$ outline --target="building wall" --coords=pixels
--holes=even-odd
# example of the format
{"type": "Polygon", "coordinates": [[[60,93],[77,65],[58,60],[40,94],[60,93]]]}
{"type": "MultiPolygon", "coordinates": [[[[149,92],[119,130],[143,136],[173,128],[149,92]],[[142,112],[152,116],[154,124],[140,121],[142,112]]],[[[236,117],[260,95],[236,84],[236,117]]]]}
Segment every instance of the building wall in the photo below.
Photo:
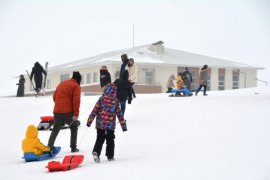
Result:
{"type": "MultiPolygon", "coordinates": [[[[184,67],[169,66],[161,66],[159,65],[157,66],[140,64],[137,65],[138,69],[138,83],[135,84],[134,88],[137,93],[151,93],[151,92],[155,93],[166,92],[167,88],[166,86],[168,78],[171,74],[175,74],[176,77],[179,70],[183,73],[184,67]],[[150,85],[143,84],[145,78],[142,69],[154,69],[154,83],[150,85]]],[[[84,83],[81,84],[83,92],[89,92],[100,93],[99,84],[99,69],[103,65],[99,64],[92,67],[85,67],[75,69],[71,69],[64,71],[54,73],[52,72],[48,72],[47,80],[50,80],[51,84],[51,90],[53,91],[60,82],[60,75],[65,73],[69,74],[70,79],[74,70],[78,70],[84,77],[84,83]],[[91,83],[86,83],[87,73],[91,73],[91,83]],[[97,77],[97,82],[93,82],[93,74],[96,73],[97,77]]],[[[257,73],[257,69],[251,70],[243,69],[239,69],[239,88],[252,87],[256,87],[257,83],[256,81],[257,73]]],[[[220,68],[213,68],[209,67],[211,68],[210,86],[211,90],[217,91],[218,89],[219,81],[218,77],[220,68]]],[[[225,89],[232,89],[232,83],[233,85],[232,79],[233,69],[225,69],[225,89]]],[[[111,75],[112,81],[114,81],[116,72],[120,70],[121,63],[117,64],[106,64],[111,75]]],[[[29,92],[31,87],[30,82],[28,77],[26,75],[26,82],[25,84],[26,92],[29,92]]],[[[189,70],[199,74],[199,67],[190,67],[189,70]]],[[[196,79],[197,86],[199,82],[199,76],[196,79]]]]}
{"type": "Polygon", "coordinates": [[[218,71],[219,73],[218,68],[211,68],[211,76],[210,81],[211,87],[211,91],[217,91],[218,89],[218,71]]]}

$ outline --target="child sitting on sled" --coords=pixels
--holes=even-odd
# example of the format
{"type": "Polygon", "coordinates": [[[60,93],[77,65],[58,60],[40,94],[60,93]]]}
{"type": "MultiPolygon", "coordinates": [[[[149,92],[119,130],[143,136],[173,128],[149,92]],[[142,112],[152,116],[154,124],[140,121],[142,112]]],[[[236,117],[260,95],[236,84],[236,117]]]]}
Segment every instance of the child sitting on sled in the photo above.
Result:
{"type": "Polygon", "coordinates": [[[22,149],[24,153],[27,153],[32,152],[36,155],[38,156],[43,154],[44,153],[49,153],[51,149],[40,142],[39,138],[38,137],[38,132],[37,128],[33,125],[29,125],[26,132],[25,138],[22,142],[22,149]]]}
{"type": "Polygon", "coordinates": [[[96,116],[96,121],[97,137],[92,154],[94,158],[95,162],[99,163],[100,162],[100,158],[99,157],[101,153],[102,147],[105,140],[107,145],[106,150],[106,154],[107,158],[109,161],[114,160],[114,151],[115,145],[114,141],[115,137],[116,114],[118,118],[123,131],[127,131],[127,128],[126,123],[124,119],[123,114],[120,108],[118,99],[117,98],[117,88],[115,84],[113,83],[109,83],[111,84],[106,85],[104,89],[104,93],[99,99],[96,103],[89,117],[87,122],[87,126],[90,127],[92,123],[96,116]]]}
{"type": "Polygon", "coordinates": [[[183,79],[182,74],[183,73],[179,72],[176,79],[176,88],[180,90],[181,89],[184,87],[184,83],[183,79]]]}

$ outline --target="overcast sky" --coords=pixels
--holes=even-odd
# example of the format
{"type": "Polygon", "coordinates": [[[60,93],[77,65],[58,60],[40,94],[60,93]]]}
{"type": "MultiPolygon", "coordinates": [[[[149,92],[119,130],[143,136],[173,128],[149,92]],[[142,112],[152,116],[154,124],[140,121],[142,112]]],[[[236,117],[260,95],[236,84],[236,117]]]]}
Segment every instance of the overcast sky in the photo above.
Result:
{"type": "Polygon", "coordinates": [[[0,0],[0,67],[2,71],[0,78],[1,84],[0,95],[16,95],[18,79],[12,77],[25,73],[25,69],[31,70],[34,63],[38,61],[43,65],[47,60],[50,66],[56,65],[84,58],[114,50],[132,48],[132,23],[135,27],[135,46],[149,44],[161,40],[165,43],[165,47],[196,53],[219,58],[235,61],[266,68],[265,70],[259,72],[259,78],[270,82],[270,1],[266,0],[152,0],[127,1],[110,0],[75,0],[71,1],[47,0],[0,0]]]}

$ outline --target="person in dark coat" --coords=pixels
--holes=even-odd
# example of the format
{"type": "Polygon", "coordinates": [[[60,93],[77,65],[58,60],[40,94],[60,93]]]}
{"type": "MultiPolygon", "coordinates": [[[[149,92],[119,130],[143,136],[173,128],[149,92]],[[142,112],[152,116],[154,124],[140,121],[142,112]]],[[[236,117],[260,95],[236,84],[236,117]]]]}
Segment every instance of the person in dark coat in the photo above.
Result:
{"type": "Polygon", "coordinates": [[[124,114],[126,106],[126,102],[128,99],[128,104],[131,104],[132,98],[132,87],[129,80],[128,81],[129,75],[129,74],[127,70],[124,70],[121,74],[119,79],[115,80],[114,82],[117,87],[117,97],[119,101],[121,106],[121,110],[123,114],[124,114]]]}
{"type": "Polygon", "coordinates": [[[24,93],[25,87],[24,88],[25,79],[23,75],[20,75],[19,83],[15,84],[18,85],[17,96],[18,97],[24,97],[24,93]]]}
{"type": "Polygon", "coordinates": [[[122,63],[120,71],[120,77],[122,73],[125,69],[126,71],[126,66],[128,65],[129,61],[127,54],[122,54],[121,57],[122,63]]]}
{"type": "Polygon", "coordinates": [[[109,72],[108,71],[107,66],[102,66],[100,69],[100,84],[101,88],[105,87],[107,84],[111,83],[111,77],[109,72]]]}
{"type": "Polygon", "coordinates": [[[204,91],[203,95],[206,96],[207,96],[206,92],[207,86],[207,75],[208,77],[207,70],[208,66],[206,65],[205,65],[201,68],[200,75],[200,85],[195,94],[197,97],[198,92],[200,91],[202,87],[204,87],[204,91]]]}
{"type": "Polygon", "coordinates": [[[42,87],[43,78],[42,74],[44,74],[45,77],[47,74],[43,67],[42,66],[39,62],[37,62],[34,64],[34,68],[33,66],[32,71],[30,77],[31,82],[34,75],[35,86],[36,84],[35,90],[37,93],[38,95],[42,87]]]}
{"type": "Polygon", "coordinates": [[[186,67],[184,72],[182,74],[184,82],[184,83],[189,91],[190,89],[191,91],[191,83],[193,82],[192,77],[192,75],[189,70],[188,67],[186,67]]]}

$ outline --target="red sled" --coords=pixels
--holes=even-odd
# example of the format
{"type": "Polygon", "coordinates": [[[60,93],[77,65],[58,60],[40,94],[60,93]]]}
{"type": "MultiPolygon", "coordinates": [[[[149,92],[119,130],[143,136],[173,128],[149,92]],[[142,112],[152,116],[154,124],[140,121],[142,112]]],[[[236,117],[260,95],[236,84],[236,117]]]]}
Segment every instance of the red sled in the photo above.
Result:
{"type": "Polygon", "coordinates": [[[54,117],[52,116],[41,116],[40,118],[42,122],[47,122],[54,121],[54,117]]]}
{"type": "Polygon", "coordinates": [[[77,167],[83,162],[84,156],[85,155],[67,155],[69,156],[65,156],[61,164],[59,161],[53,161],[47,163],[49,164],[45,167],[48,168],[49,172],[58,171],[65,171],[73,169],[77,167]]]}

